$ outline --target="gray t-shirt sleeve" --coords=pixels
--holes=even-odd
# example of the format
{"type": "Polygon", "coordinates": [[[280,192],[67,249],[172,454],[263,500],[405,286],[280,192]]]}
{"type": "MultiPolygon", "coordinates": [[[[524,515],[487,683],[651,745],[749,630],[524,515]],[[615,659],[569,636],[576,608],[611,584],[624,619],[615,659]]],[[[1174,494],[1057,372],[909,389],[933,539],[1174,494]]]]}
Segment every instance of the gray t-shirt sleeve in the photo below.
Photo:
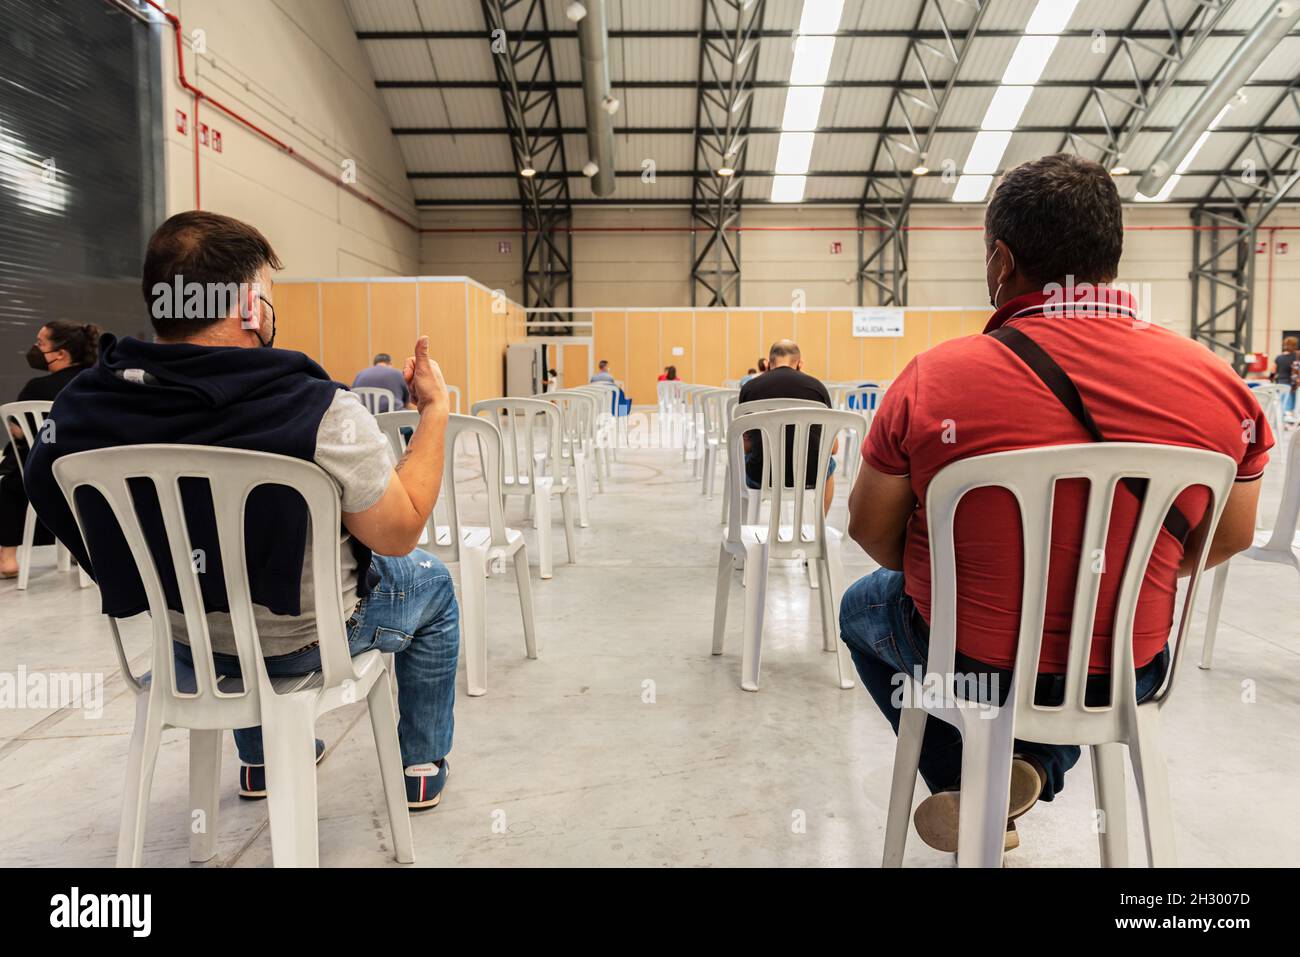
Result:
{"type": "Polygon", "coordinates": [[[339,389],[319,424],[314,461],[332,477],[340,490],[342,511],[361,512],[375,505],[383,495],[392,476],[395,462],[390,443],[354,393],[339,389]]]}

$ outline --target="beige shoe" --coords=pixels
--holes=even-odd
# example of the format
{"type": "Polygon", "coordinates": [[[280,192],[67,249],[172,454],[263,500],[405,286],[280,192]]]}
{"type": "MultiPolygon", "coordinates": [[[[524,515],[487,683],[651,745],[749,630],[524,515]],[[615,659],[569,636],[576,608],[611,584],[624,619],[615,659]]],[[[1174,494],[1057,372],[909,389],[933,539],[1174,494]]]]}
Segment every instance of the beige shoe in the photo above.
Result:
{"type": "MultiPolygon", "coordinates": [[[[929,847],[955,854],[958,844],[960,791],[946,791],[931,795],[918,806],[914,814],[914,824],[918,835],[929,847]]],[[[1028,760],[1018,757],[1012,763],[1007,834],[1004,850],[1010,850],[1019,846],[1019,838],[1013,821],[1028,811],[1037,802],[1045,784],[1036,767],[1028,760]]]]}

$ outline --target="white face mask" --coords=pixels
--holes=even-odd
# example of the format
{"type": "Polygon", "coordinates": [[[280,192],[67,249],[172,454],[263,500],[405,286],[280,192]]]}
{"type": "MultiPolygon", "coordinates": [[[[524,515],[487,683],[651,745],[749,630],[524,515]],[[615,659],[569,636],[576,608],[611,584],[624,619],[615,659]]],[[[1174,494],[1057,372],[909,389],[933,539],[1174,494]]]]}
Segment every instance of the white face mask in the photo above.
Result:
{"type": "MultiPolygon", "coordinates": [[[[990,301],[991,306],[996,310],[1000,307],[997,301],[1003,284],[999,283],[997,289],[991,298],[990,301]]],[[[994,252],[991,254],[986,262],[986,271],[993,258],[1000,252],[995,248],[994,252]]]]}

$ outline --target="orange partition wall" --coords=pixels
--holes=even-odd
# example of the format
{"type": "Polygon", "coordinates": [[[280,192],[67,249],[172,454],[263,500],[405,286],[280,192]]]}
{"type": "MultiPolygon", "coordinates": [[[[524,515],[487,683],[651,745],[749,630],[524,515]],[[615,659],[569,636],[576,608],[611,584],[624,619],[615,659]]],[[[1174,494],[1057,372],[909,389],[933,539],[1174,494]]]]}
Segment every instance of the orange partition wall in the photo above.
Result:
{"type": "Polygon", "coordinates": [[[381,352],[389,353],[399,367],[412,352],[417,337],[429,335],[431,356],[438,362],[447,382],[461,388],[464,411],[474,401],[502,394],[504,387],[504,356],[507,344],[525,339],[523,307],[465,277],[386,277],[318,280],[285,280],[276,284],[277,345],[302,351],[321,364],[333,378],[347,384],[381,352]]]}
{"type": "Polygon", "coordinates": [[[593,309],[595,359],[609,359],[616,379],[624,380],[629,394],[639,406],[655,402],[657,377],[666,365],[675,365],[683,381],[712,385],[742,378],[777,338],[793,338],[800,346],[807,372],[828,381],[891,379],[918,353],[945,340],[981,332],[990,312],[985,308],[916,308],[905,308],[903,336],[892,338],[867,338],[852,336],[852,308],[802,311],[765,308],[743,309],[702,308],[646,310],[613,308],[593,309]]]}

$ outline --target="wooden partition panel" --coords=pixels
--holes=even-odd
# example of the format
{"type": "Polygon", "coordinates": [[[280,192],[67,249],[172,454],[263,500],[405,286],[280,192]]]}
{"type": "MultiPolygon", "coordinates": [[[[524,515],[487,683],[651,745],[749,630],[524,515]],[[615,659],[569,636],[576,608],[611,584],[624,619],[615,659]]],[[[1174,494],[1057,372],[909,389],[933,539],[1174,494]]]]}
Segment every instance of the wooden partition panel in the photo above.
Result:
{"type": "Polygon", "coordinates": [[[761,333],[761,313],[754,311],[729,310],[727,314],[729,361],[728,378],[742,378],[749,368],[757,368],[756,364],[758,357],[767,355],[767,347],[762,344],[761,333]]]}
{"type": "Polygon", "coordinates": [[[695,377],[701,383],[719,385],[728,378],[737,379],[739,375],[731,375],[727,367],[727,316],[725,310],[696,310],[694,335],[695,347],[695,377]]]}
{"type": "Polygon", "coordinates": [[[419,333],[430,337],[430,354],[438,362],[447,383],[458,387],[462,394],[462,409],[467,410],[469,405],[468,379],[467,298],[468,285],[458,282],[420,282],[419,287],[419,333]]]}
{"type": "Polygon", "coordinates": [[[694,313],[687,311],[665,311],[660,314],[660,359],[659,364],[661,368],[671,365],[676,366],[678,378],[689,383],[695,382],[694,361],[694,313]],[[681,348],[683,355],[673,355],[674,348],[681,348]]]}
{"type": "Polygon", "coordinates": [[[895,377],[915,355],[929,348],[930,342],[930,317],[929,310],[919,309],[906,309],[904,315],[904,336],[893,340],[895,347],[893,359],[893,369],[889,378],[895,377]]]}
{"type": "Polygon", "coordinates": [[[771,345],[779,339],[795,339],[794,311],[783,311],[771,310],[761,312],[762,325],[760,354],[764,356],[768,355],[771,345]]]}
{"type": "Polygon", "coordinates": [[[607,359],[610,364],[610,372],[615,379],[627,382],[628,371],[627,352],[627,322],[625,313],[618,311],[600,311],[593,314],[593,335],[596,360],[607,359]]]}
{"type": "Polygon", "coordinates": [[[319,285],[315,283],[283,283],[275,285],[274,300],[276,347],[303,352],[317,361],[320,355],[320,300],[319,285]]]}
{"type": "Polygon", "coordinates": [[[369,338],[369,282],[348,282],[344,283],[325,283],[321,285],[322,345],[322,364],[333,379],[350,385],[359,371],[370,365],[369,338]]]}
{"type": "Polygon", "coordinates": [[[417,283],[370,283],[370,346],[373,353],[385,352],[392,356],[394,365],[400,368],[407,357],[412,355],[418,335],[417,283]]]}
{"type": "Polygon", "coordinates": [[[626,314],[627,334],[627,381],[628,391],[635,403],[652,405],[657,403],[657,380],[661,367],[659,363],[659,316],[657,312],[631,311],[626,314]]]}
{"type": "MultiPolygon", "coordinates": [[[[565,344],[561,345],[562,379],[563,388],[571,388],[588,383],[590,377],[588,371],[588,363],[590,356],[590,347],[585,344],[565,344]]],[[[594,373],[594,360],[592,360],[592,368],[594,373]]]]}
{"type": "Polygon", "coordinates": [[[830,381],[850,381],[862,378],[863,350],[863,339],[852,336],[852,312],[848,310],[835,310],[828,313],[828,377],[830,381]]]}
{"type": "Polygon", "coordinates": [[[829,346],[827,313],[823,311],[810,311],[796,314],[794,318],[794,338],[800,347],[804,371],[813,376],[823,380],[833,381],[829,368],[828,346],[829,346]]]}

